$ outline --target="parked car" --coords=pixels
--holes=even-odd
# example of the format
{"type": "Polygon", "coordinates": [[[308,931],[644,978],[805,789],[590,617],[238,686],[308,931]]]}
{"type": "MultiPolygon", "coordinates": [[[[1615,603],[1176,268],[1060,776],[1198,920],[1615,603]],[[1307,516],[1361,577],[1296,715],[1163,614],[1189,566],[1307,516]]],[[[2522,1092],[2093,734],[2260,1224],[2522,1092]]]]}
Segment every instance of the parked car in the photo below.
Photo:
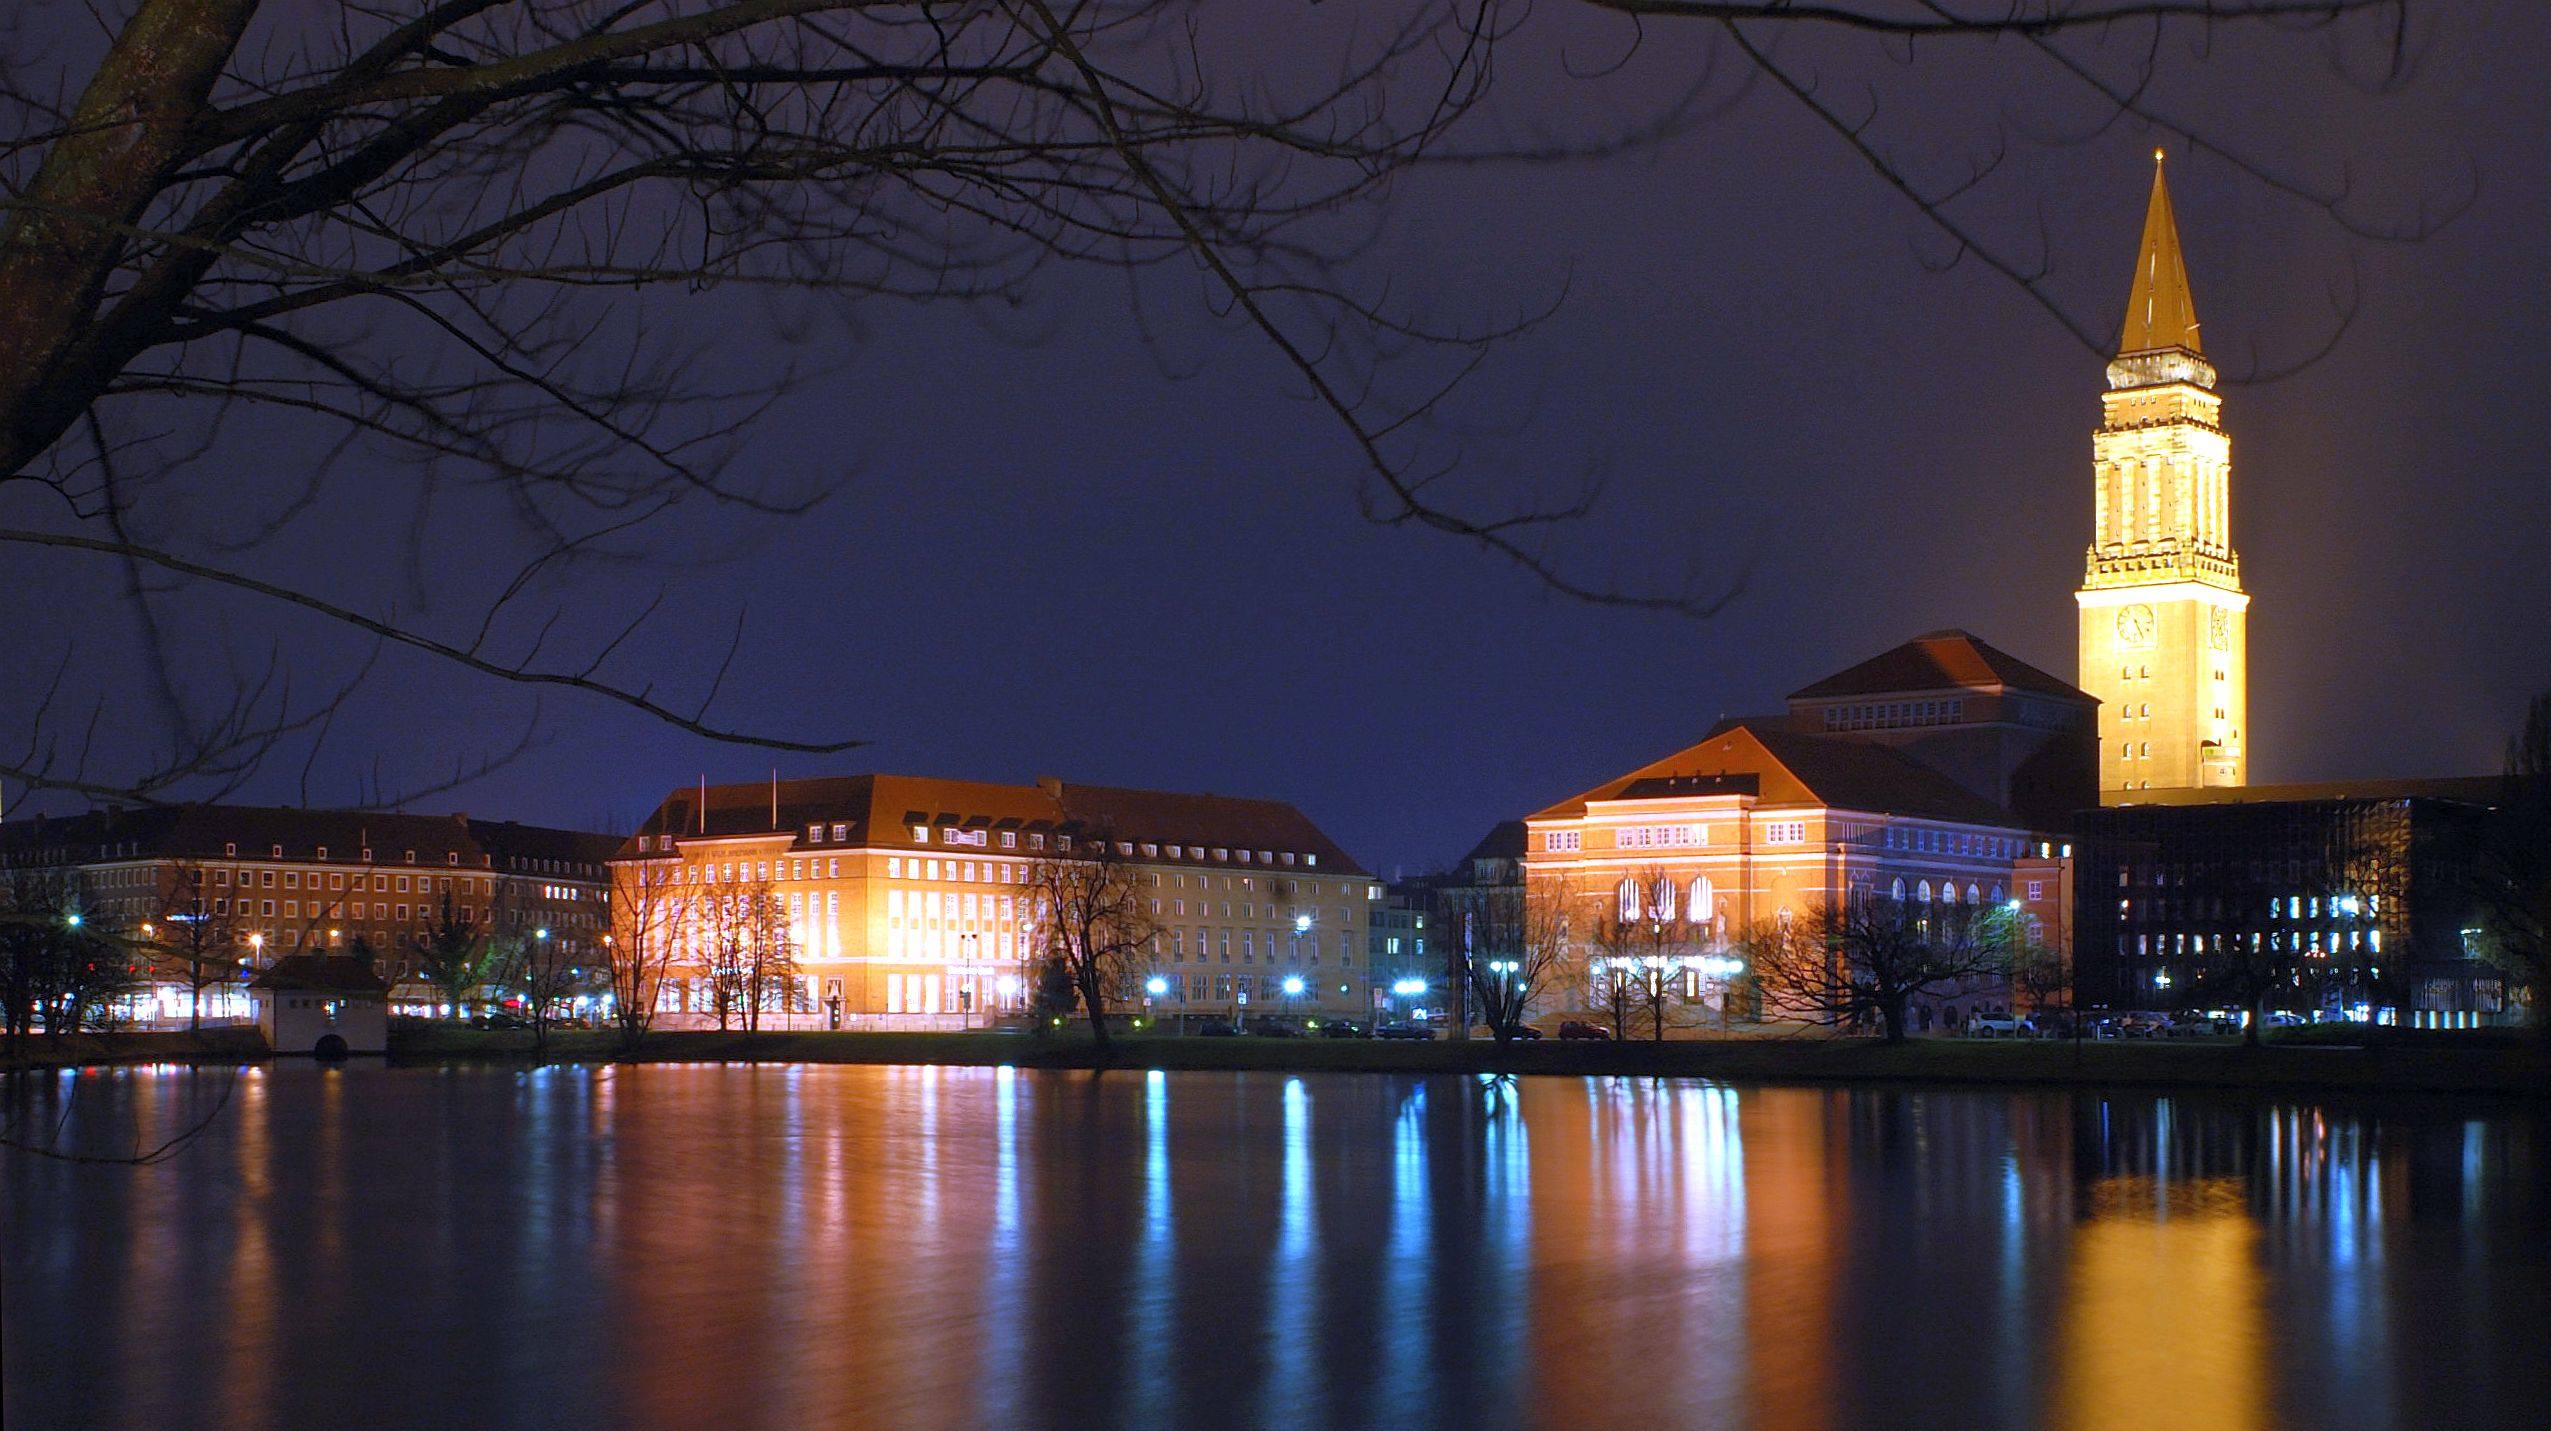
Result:
{"type": "Polygon", "coordinates": [[[2030,1016],[2027,1022],[2028,1031],[2032,1036],[2049,1039],[2066,1039],[2074,1036],[2074,1021],[2070,1015],[2062,1012],[2042,1011],[2030,1016]]]}
{"type": "Polygon", "coordinates": [[[1298,1038],[1303,1036],[1303,1030],[1299,1025],[1276,1018],[1263,1016],[1250,1020],[1246,1028],[1247,1033],[1261,1037],[1298,1038]]]}
{"type": "Polygon", "coordinates": [[[2205,1013],[2183,1013],[2173,1019],[2163,1032],[2170,1038],[2207,1037],[2239,1032],[2238,1022],[2205,1013]]]}
{"type": "Polygon", "coordinates": [[[1373,1031],[1373,1038],[1392,1040],[1432,1040],[1436,1038],[1435,1030],[1422,1024],[1406,1021],[1395,1021],[1377,1024],[1373,1031]]]}
{"type": "Polygon", "coordinates": [[[2160,1013],[2148,1011],[2129,1011],[2115,1015],[2112,1020],[2112,1026],[2117,1036],[2125,1038],[2153,1038],[2163,1036],[2171,1024],[2168,1017],[2160,1013]]]}
{"type": "Polygon", "coordinates": [[[1613,1034],[1610,1029],[1598,1024],[1572,1020],[1561,1022],[1557,1036],[1564,1041],[1613,1041],[1613,1034]]]}
{"type": "Polygon", "coordinates": [[[1234,1037],[1242,1034],[1242,1029],[1233,1024],[1217,1019],[1203,1023],[1196,1031],[1199,1037],[1234,1037]]]}
{"type": "Polygon", "coordinates": [[[528,1021],[514,1014],[503,1012],[488,1012],[475,1016],[471,1021],[472,1026],[483,1029],[500,1030],[515,1030],[529,1028],[528,1021]]]}
{"type": "Polygon", "coordinates": [[[1319,1022],[1316,1026],[1316,1032],[1321,1038],[1338,1039],[1349,1039],[1365,1037],[1364,1028],[1349,1020],[1338,1019],[1319,1022]]]}
{"type": "Polygon", "coordinates": [[[1970,1018],[1965,1029],[1967,1036],[1981,1038],[2013,1038],[2025,1036],[2029,1031],[2024,1021],[2016,1015],[2004,1014],[1983,1014],[1970,1018]]]}
{"type": "Polygon", "coordinates": [[[2284,1028],[2304,1026],[2308,1022],[2302,1015],[2286,1010],[2272,1010],[2265,1013],[2263,1019],[2265,1028],[2284,1028]]]}
{"type": "MultiPolygon", "coordinates": [[[[1512,1035],[1515,1039],[1524,1041],[1539,1040],[1545,1036],[1541,1030],[1528,1024],[1521,1024],[1516,1027],[1512,1035]]],[[[1494,1038],[1495,1032],[1493,1026],[1481,1025],[1475,1036],[1481,1038],[1494,1038]]]]}

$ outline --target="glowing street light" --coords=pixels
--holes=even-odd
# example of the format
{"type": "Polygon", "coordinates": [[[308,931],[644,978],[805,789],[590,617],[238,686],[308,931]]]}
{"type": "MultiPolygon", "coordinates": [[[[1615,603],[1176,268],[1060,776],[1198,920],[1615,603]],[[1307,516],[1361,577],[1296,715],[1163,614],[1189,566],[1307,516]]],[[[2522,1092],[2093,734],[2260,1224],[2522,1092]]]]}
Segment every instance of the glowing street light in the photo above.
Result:
{"type": "Polygon", "coordinates": [[[83,917],[77,910],[66,914],[65,919],[66,925],[71,928],[80,928],[83,922],[83,917]]]}
{"type": "Polygon", "coordinates": [[[1164,977],[1154,976],[1146,980],[1144,987],[1148,996],[1155,997],[1164,997],[1168,991],[1168,984],[1164,977]]]}
{"type": "Polygon", "coordinates": [[[1283,980],[1281,985],[1283,993],[1288,997],[1298,997],[1303,993],[1305,988],[1304,981],[1298,976],[1287,976],[1283,980]]]}

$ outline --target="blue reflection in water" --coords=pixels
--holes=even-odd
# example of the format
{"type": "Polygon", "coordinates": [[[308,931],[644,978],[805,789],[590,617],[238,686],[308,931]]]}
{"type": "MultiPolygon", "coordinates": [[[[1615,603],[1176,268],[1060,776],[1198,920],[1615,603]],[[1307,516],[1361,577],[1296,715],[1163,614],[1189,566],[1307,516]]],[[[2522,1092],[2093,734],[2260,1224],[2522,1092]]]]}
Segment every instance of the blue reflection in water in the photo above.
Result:
{"type": "Polygon", "coordinates": [[[1170,1416],[1170,1356],[1174,1341],[1175,1256],[1168,1132],[1169,1118],[1168,1078],[1164,1070],[1147,1071],[1143,1094],[1145,1141],[1142,1224],[1132,1291],[1134,1328],[1127,1347],[1137,1423],[1148,1425],[1163,1424],[1170,1416]]]}
{"type": "Polygon", "coordinates": [[[1428,1266],[1433,1240],[1429,1194],[1428,1143],[1425,1126],[1428,1085],[1419,1082],[1409,1089],[1393,1126],[1388,1194],[1389,1238],[1384,1256],[1385,1272],[1380,1338],[1384,1370],[1381,1383],[1397,1400],[1404,1389],[1423,1385],[1428,1367],[1428,1266]]]}
{"type": "Polygon", "coordinates": [[[1002,1064],[994,1072],[994,1147],[993,1218],[983,1318],[985,1327],[977,1385],[983,1390],[985,1417],[990,1424],[1016,1425],[1022,1413],[1017,1401],[1025,1359],[1027,1302],[1023,1287],[1025,1265],[1019,1159],[1019,1081],[1016,1067],[1002,1064]]]}
{"type": "Polygon", "coordinates": [[[1301,1078],[1287,1078],[1281,1096],[1283,1152],[1277,1238],[1270,1263],[1266,1340],[1269,1362],[1259,1417],[1260,1425],[1283,1425],[1317,1417],[1322,1389],[1316,1367],[1311,1309],[1317,1276],[1316,1257],[1318,1237],[1311,1187],[1310,1100],[1301,1078]]]}

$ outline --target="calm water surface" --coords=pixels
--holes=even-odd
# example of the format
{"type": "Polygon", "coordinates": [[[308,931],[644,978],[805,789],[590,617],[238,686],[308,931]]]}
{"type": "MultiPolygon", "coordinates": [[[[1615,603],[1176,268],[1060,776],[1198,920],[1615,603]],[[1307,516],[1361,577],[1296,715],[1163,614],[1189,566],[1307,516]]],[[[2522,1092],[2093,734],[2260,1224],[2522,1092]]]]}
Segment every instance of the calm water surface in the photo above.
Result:
{"type": "Polygon", "coordinates": [[[2038,1093],[1732,1087],[1689,1081],[1021,1072],[991,1069],[666,1067],[533,1070],[275,1067],[49,1075],[13,1093],[12,1123],[37,1120],[83,1148],[126,1147],[230,1100],[210,1132],[168,1163],[139,1170],[0,1158],[0,1381],[8,1426],[882,1426],[2531,1425],[2551,1392],[2551,1250],[2543,1120],[2520,1110],[2038,1093]]]}

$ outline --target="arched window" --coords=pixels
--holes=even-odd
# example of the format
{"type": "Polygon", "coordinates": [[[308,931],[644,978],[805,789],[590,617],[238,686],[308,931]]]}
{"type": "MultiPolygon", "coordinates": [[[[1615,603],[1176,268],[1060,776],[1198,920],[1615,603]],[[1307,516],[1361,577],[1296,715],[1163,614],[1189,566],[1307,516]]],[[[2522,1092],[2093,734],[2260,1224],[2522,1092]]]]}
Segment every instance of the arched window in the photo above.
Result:
{"type": "Polygon", "coordinates": [[[1990,899],[1993,904],[1998,905],[2004,903],[2006,896],[2004,887],[1998,883],[1991,888],[1990,899]]]}
{"type": "Polygon", "coordinates": [[[1624,877],[1619,884],[1616,891],[1620,919],[1627,921],[1636,920],[1641,915],[1641,889],[1636,879],[1624,877]]]}
{"type": "Polygon", "coordinates": [[[1669,921],[1676,917],[1677,883],[1670,878],[1660,876],[1655,882],[1651,895],[1650,913],[1655,919],[1669,921]]]}
{"type": "Polygon", "coordinates": [[[1711,882],[1706,875],[1694,877],[1690,885],[1687,915],[1692,922],[1701,923],[1709,921],[1716,912],[1714,892],[1711,882]]]}
{"type": "Polygon", "coordinates": [[[1980,899],[1980,892],[1976,884],[1970,883],[1967,887],[1965,895],[1965,902],[1971,905],[1979,903],[1980,899]]]}
{"type": "Polygon", "coordinates": [[[1926,905],[1931,904],[1933,897],[1932,883],[1926,879],[1919,882],[1917,886],[1917,902],[1926,905]]]}
{"type": "Polygon", "coordinates": [[[1900,903],[1906,898],[1906,886],[1904,880],[1900,877],[1896,877],[1892,883],[1890,896],[1893,901],[1900,903]]]}

